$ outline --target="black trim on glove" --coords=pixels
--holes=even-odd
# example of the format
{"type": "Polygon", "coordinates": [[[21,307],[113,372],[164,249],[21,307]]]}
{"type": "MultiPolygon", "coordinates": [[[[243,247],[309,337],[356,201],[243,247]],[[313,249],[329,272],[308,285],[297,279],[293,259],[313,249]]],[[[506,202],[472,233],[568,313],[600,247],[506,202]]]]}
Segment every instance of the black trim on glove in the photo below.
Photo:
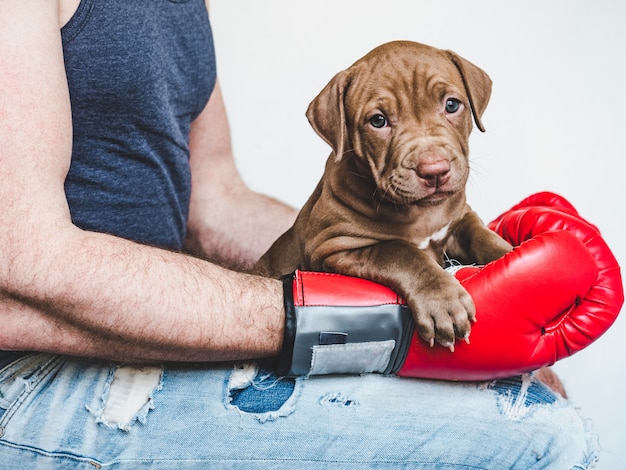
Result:
{"type": "Polygon", "coordinates": [[[291,369],[292,363],[296,332],[297,321],[294,303],[293,293],[294,273],[282,277],[284,300],[285,318],[285,322],[282,351],[279,364],[277,370],[277,374],[282,375],[287,375],[291,369]]]}

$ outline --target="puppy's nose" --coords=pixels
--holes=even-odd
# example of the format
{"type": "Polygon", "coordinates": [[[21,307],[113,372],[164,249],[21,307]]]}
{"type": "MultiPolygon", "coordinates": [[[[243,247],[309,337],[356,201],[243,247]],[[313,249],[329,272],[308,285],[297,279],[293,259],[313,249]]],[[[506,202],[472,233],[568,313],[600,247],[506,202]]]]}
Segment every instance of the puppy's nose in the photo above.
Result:
{"type": "Polygon", "coordinates": [[[419,164],[416,169],[417,175],[429,186],[440,186],[446,183],[450,176],[450,162],[444,159],[425,162],[419,164]]]}

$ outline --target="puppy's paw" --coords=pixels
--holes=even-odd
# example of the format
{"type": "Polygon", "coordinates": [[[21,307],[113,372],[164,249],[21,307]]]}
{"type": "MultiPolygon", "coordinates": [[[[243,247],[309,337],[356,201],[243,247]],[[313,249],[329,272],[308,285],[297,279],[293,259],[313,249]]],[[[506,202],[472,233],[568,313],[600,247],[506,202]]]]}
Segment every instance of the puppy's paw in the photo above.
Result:
{"type": "Polygon", "coordinates": [[[423,340],[433,346],[435,342],[453,351],[456,338],[469,342],[469,337],[471,329],[471,323],[475,321],[475,308],[472,298],[456,279],[446,273],[442,273],[437,283],[429,283],[407,299],[415,320],[417,330],[423,340]]]}

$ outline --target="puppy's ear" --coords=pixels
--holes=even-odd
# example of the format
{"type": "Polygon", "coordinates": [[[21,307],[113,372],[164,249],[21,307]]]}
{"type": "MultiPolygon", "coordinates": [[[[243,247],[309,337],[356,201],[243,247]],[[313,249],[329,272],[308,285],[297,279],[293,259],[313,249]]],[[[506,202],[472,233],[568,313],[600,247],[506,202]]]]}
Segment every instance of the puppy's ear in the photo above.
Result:
{"type": "Polygon", "coordinates": [[[348,145],[348,135],[346,122],[344,102],[345,90],[349,80],[349,73],[347,70],[337,74],[333,78],[324,88],[310,104],[307,110],[306,115],[311,125],[318,135],[332,147],[337,161],[341,160],[344,152],[348,145]]]}
{"type": "Polygon", "coordinates": [[[488,75],[481,69],[458,55],[451,51],[445,51],[450,59],[458,69],[464,82],[465,90],[468,96],[474,120],[479,130],[483,132],[486,131],[481,120],[482,115],[487,106],[491,94],[492,82],[488,75]]]}

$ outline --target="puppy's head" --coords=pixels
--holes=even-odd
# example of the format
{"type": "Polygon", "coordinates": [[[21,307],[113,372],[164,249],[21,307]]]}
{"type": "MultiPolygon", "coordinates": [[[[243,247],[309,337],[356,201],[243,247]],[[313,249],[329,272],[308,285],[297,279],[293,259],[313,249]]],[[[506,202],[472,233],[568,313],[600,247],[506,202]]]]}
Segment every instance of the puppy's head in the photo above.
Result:
{"type": "Polygon", "coordinates": [[[468,140],[472,127],[472,117],[480,131],[484,131],[481,116],[488,102],[491,90],[491,81],[485,72],[454,53],[411,42],[399,41],[385,44],[375,49],[344,71],[335,76],[309,106],[307,116],[314,130],[332,147],[337,161],[350,153],[366,162],[380,194],[386,199],[401,204],[433,205],[444,201],[451,195],[464,191],[469,172],[468,153],[468,140]]]}

